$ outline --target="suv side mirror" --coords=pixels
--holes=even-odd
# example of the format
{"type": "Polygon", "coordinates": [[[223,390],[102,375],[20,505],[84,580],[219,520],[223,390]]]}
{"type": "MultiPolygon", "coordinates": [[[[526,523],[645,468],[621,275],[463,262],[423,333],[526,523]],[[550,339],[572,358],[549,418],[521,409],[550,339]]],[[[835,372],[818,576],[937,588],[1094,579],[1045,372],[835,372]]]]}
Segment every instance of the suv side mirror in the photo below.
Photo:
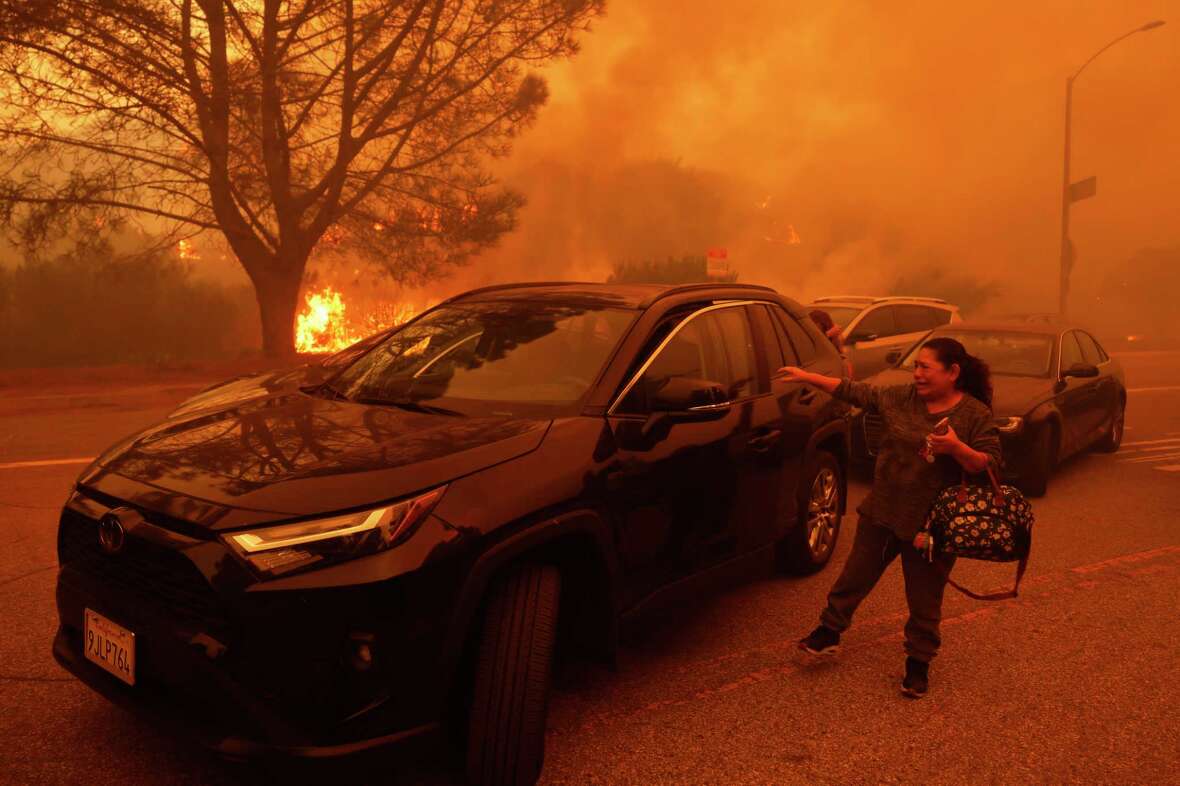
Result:
{"type": "Polygon", "coordinates": [[[730,404],[724,387],[717,383],[703,379],[684,377],[670,377],[651,394],[650,403],[653,412],[667,413],[679,421],[705,420],[710,419],[716,413],[724,414],[728,409],[730,404]]]}
{"type": "Polygon", "coordinates": [[[1093,378],[1099,376],[1099,370],[1095,365],[1084,363],[1075,363],[1067,369],[1064,369],[1061,374],[1062,378],[1074,377],[1085,378],[1093,378]]]}

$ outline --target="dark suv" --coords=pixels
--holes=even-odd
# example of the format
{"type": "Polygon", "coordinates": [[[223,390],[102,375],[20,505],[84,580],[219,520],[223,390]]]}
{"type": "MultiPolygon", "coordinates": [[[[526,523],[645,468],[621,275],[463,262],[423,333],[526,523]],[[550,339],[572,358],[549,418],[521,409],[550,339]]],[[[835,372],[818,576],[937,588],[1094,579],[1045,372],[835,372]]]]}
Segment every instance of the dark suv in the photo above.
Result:
{"type": "Polygon", "coordinates": [[[177,726],[225,755],[274,753],[321,758],[430,737],[448,725],[466,739],[469,777],[480,783],[531,782],[540,772],[549,675],[555,649],[610,655],[622,616],[700,587],[699,580],[745,561],[776,556],[782,565],[806,572],[824,566],[832,553],[844,508],[848,434],[847,407],[808,387],[772,377],[786,363],[838,374],[841,361],[798,306],[767,288],[733,285],[623,286],[567,283],[506,286],[474,291],[444,302],[406,325],[362,346],[350,361],[314,383],[237,384],[209,391],[152,427],[110,449],[81,475],[60,517],[55,656],[65,667],[105,696],[177,726]]]}

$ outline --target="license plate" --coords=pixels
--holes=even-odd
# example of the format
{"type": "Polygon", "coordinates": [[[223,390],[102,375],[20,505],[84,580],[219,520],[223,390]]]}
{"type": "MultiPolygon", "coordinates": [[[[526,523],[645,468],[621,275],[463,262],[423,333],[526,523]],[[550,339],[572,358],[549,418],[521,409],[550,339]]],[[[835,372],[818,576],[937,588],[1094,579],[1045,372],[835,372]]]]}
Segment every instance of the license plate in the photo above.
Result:
{"type": "Polygon", "coordinates": [[[85,655],[87,659],[97,664],[130,686],[135,684],[135,634],[94,611],[85,608],[84,641],[85,655]]]}

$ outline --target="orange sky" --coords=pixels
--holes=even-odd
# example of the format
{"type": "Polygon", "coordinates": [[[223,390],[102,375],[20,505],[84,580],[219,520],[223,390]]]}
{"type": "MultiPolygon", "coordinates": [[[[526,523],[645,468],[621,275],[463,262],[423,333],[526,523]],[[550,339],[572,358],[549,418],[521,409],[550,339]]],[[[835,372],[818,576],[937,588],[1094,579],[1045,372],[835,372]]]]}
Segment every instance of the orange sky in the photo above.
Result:
{"type": "Polygon", "coordinates": [[[900,270],[930,265],[956,265],[1025,292],[1030,307],[1047,307],[1056,287],[1065,76],[1112,37],[1152,19],[1173,17],[1171,24],[1120,43],[1092,64],[1074,88],[1074,178],[1098,175],[1098,196],[1073,208],[1080,283],[1145,246],[1180,244],[1180,15],[1176,1],[1086,2],[1047,0],[980,4],[833,2],[638,0],[612,3],[575,60],[549,69],[552,100],[503,166],[504,177],[531,198],[517,233],[442,288],[539,275],[600,277],[618,255],[702,253],[702,244],[729,246],[744,281],[766,281],[802,298],[822,291],[884,288],[900,270]],[[766,233],[735,217],[767,195],[779,230],[790,222],[804,242],[798,249],[759,241],[766,233]],[[677,172],[644,170],[654,160],[677,172]],[[615,200],[633,208],[621,216],[615,200]]]}

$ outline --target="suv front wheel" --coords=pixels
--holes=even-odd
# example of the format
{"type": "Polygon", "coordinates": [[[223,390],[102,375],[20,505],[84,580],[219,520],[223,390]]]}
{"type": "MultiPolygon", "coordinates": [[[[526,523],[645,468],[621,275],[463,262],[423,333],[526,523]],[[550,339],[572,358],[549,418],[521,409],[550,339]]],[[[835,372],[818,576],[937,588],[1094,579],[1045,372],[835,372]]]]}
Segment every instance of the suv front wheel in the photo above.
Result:
{"type": "Polygon", "coordinates": [[[483,786],[534,784],[542,770],[547,706],[561,586],[560,572],[552,566],[530,566],[517,571],[494,588],[486,606],[475,669],[472,704],[469,718],[467,768],[469,782],[483,786]]]}
{"type": "Polygon", "coordinates": [[[834,455],[821,449],[811,458],[801,479],[799,490],[799,521],[779,544],[779,562],[781,567],[791,572],[804,574],[818,571],[828,562],[834,550],[839,533],[843,506],[842,498],[841,467],[834,455]]]}

